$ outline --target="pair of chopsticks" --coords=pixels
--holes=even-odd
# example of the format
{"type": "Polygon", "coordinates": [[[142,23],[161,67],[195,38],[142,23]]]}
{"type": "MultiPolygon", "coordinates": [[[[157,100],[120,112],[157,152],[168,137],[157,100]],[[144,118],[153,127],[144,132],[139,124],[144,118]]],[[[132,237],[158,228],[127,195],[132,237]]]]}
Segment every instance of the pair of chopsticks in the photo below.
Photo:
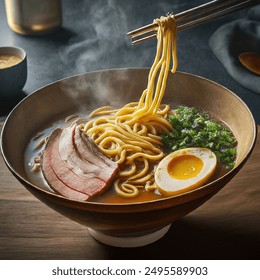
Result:
{"type": "MultiPolygon", "coordinates": [[[[259,0],[215,0],[188,10],[179,13],[175,15],[172,13],[165,16],[171,16],[175,18],[177,25],[177,31],[180,31],[202,23],[204,23],[217,18],[228,14],[247,7],[255,5],[260,2],[259,0]]],[[[157,23],[152,23],[127,33],[127,36],[131,38],[133,45],[145,41],[156,38],[158,25],[157,23]]]]}

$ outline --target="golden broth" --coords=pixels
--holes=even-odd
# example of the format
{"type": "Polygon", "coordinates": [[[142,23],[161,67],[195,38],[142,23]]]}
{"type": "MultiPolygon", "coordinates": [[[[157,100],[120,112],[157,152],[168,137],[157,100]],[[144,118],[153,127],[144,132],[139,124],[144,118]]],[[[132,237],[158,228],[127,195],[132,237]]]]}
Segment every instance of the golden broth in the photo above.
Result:
{"type": "Polygon", "coordinates": [[[141,193],[137,196],[132,198],[128,198],[117,195],[113,190],[113,188],[111,188],[108,190],[103,194],[99,196],[94,197],[90,200],[92,201],[104,203],[111,203],[115,204],[130,203],[134,203],[150,201],[155,200],[162,198],[162,195],[154,192],[152,191],[148,191],[144,190],[139,192],[141,193]]]}
{"type": "MultiPolygon", "coordinates": [[[[64,126],[64,120],[60,120],[55,122],[51,125],[44,129],[40,130],[38,134],[32,138],[26,149],[25,154],[25,169],[28,177],[31,182],[45,190],[54,193],[56,192],[48,185],[43,176],[41,171],[36,172],[32,172],[32,169],[35,157],[39,157],[39,153],[44,149],[44,144],[37,148],[37,145],[41,142],[43,142],[44,138],[48,136],[55,128],[64,126]]],[[[117,204],[132,203],[136,203],[157,200],[165,197],[157,191],[140,190],[140,194],[138,196],[131,198],[126,198],[118,196],[115,192],[112,184],[103,194],[93,197],[90,201],[102,203],[110,203],[117,204]]],[[[224,165],[218,163],[216,169],[214,173],[207,183],[211,182],[226,174],[228,170],[226,169],[224,165]]],[[[69,121],[76,121],[73,118],[69,121]]],[[[82,122],[82,117],[79,121],[82,122]]],[[[87,121],[85,118],[83,122],[87,121]]],[[[195,163],[196,165],[200,163],[195,163]]]]}
{"type": "Polygon", "coordinates": [[[2,69],[6,68],[11,67],[21,62],[22,60],[22,59],[16,56],[7,54],[0,54],[0,69],[2,69]]]}

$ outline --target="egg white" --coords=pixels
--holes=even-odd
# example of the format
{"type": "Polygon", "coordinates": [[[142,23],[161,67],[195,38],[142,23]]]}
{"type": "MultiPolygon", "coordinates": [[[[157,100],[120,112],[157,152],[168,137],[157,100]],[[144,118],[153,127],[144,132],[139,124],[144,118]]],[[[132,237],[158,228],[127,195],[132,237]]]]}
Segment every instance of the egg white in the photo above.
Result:
{"type": "Polygon", "coordinates": [[[217,159],[215,155],[211,150],[204,148],[186,148],[174,152],[165,157],[159,164],[155,172],[155,182],[159,192],[165,196],[171,196],[180,194],[194,189],[200,186],[206,182],[213,174],[216,168],[217,164],[217,159]],[[186,179],[179,179],[175,178],[168,173],[168,166],[170,162],[174,159],[184,155],[191,155],[199,158],[203,163],[202,169],[200,171],[196,176],[186,179]]]}

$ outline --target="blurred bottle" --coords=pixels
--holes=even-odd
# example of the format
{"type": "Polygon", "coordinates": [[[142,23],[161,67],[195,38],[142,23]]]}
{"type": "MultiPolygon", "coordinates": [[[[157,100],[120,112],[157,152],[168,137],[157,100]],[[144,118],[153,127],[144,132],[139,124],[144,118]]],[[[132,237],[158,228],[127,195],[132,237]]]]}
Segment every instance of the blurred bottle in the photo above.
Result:
{"type": "Polygon", "coordinates": [[[58,29],[61,25],[62,21],[61,0],[5,0],[6,12],[7,19],[9,27],[14,31],[21,34],[28,35],[37,35],[46,34],[58,29]]]}

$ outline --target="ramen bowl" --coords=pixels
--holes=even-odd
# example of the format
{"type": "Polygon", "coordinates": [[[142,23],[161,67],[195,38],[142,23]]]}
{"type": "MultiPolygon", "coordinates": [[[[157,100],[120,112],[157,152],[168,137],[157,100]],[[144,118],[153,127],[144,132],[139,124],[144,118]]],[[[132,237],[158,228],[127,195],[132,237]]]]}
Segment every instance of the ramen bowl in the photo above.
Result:
{"type": "Polygon", "coordinates": [[[16,97],[20,93],[24,86],[26,82],[27,78],[27,56],[24,50],[20,48],[8,46],[9,47],[0,47],[0,86],[1,84],[0,91],[0,100],[4,100],[9,99],[16,97]]]}
{"type": "Polygon", "coordinates": [[[92,72],[67,78],[48,85],[28,96],[15,107],[8,117],[2,130],[2,136],[1,151],[6,164],[15,177],[20,181],[23,186],[42,202],[54,210],[74,221],[86,226],[92,236],[100,241],[111,245],[125,247],[143,246],[156,240],[165,234],[172,223],[188,214],[203,204],[218,192],[233,178],[246,162],[252,151],[256,140],[256,124],[250,111],[242,100],[229,90],[216,83],[194,75],[179,72],[168,77],[167,86],[163,102],[173,106],[184,105],[200,108],[209,112],[229,126],[237,140],[237,157],[235,167],[223,175],[196,189],[176,196],[146,202],[126,203],[122,204],[94,202],[89,201],[83,202],[75,201],[61,196],[45,188],[43,184],[33,180],[26,169],[27,147],[33,136],[45,128],[75,112],[87,115],[93,110],[104,105],[109,105],[119,108],[127,103],[139,100],[140,96],[146,85],[149,69],[139,68],[137,69],[115,69],[92,72]]]}

